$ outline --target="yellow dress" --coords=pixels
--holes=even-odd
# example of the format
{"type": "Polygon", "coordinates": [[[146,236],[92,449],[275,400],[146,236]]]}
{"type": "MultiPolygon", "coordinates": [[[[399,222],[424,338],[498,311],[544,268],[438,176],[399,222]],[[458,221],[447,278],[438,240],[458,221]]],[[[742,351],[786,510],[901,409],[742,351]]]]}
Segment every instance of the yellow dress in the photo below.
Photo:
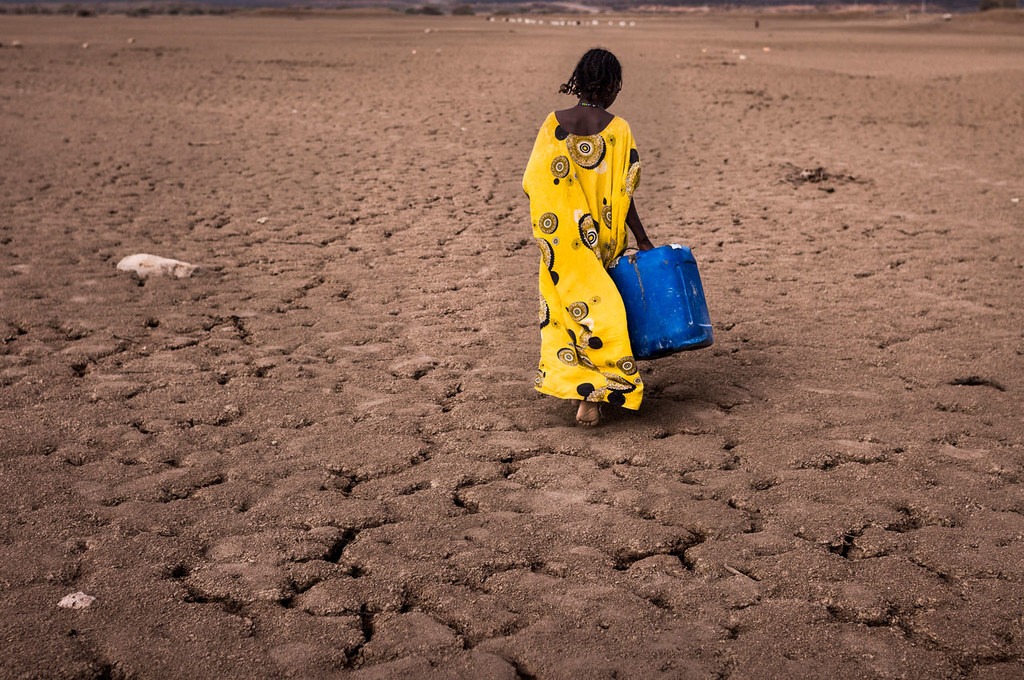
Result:
{"type": "Polygon", "coordinates": [[[540,297],[541,358],[534,387],[542,393],[565,399],[603,402],[638,410],[642,399],[643,384],[630,348],[625,311],[619,294],[606,269],[627,246],[626,217],[640,174],[639,158],[628,122],[616,116],[599,134],[587,136],[568,135],[551,112],[540,129],[522,183],[529,198],[533,234],[541,250],[540,297]]]}

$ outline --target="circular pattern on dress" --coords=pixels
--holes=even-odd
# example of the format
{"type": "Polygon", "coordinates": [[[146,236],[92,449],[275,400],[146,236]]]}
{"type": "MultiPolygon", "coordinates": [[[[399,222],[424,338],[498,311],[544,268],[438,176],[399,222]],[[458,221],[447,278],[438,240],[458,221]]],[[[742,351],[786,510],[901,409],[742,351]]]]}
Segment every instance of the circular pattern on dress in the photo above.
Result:
{"type": "Polygon", "coordinates": [[[542,214],[538,221],[538,226],[541,231],[546,234],[551,234],[558,228],[558,217],[553,213],[549,212],[542,214]]]}
{"type": "Polygon", "coordinates": [[[608,403],[619,407],[623,406],[626,400],[624,394],[620,392],[614,392],[614,391],[608,395],[608,403]]]}
{"type": "Polygon", "coordinates": [[[579,230],[581,239],[588,247],[593,248],[597,245],[599,238],[598,230],[591,215],[586,213],[579,219],[579,230]]]}
{"type": "Polygon", "coordinates": [[[552,270],[554,263],[554,251],[552,246],[544,239],[537,239],[538,245],[541,251],[544,264],[549,270],[552,270]]]}
{"type": "Polygon", "coordinates": [[[615,253],[615,243],[611,241],[603,243],[601,247],[603,255],[603,261],[610,263],[614,259],[615,253]]]}
{"type": "Polygon", "coordinates": [[[626,375],[634,375],[637,371],[637,366],[633,356],[627,356],[620,359],[616,362],[616,367],[626,375]]]}
{"type": "Polygon", "coordinates": [[[631,196],[634,192],[639,184],[641,167],[639,161],[629,166],[626,178],[624,182],[624,190],[627,196],[631,196]]]}
{"type": "Polygon", "coordinates": [[[606,148],[604,140],[600,135],[584,136],[569,135],[566,142],[569,155],[574,162],[581,167],[588,169],[597,168],[604,159],[606,148]]]}
{"type": "Polygon", "coordinates": [[[571,366],[575,366],[578,363],[576,354],[572,348],[563,348],[557,351],[558,358],[564,363],[571,366]]]}
{"type": "Polygon", "coordinates": [[[567,310],[575,321],[579,322],[586,318],[589,314],[589,308],[585,302],[575,302],[568,306],[567,310]]]}
{"type": "Polygon", "coordinates": [[[599,349],[603,347],[603,341],[599,337],[593,336],[588,340],[588,347],[591,349],[599,349]]]}
{"type": "Polygon", "coordinates": [[[568,175],[570,168],[569,159],[565,156],[557,156],[552,162],[550,168],[553,175],[558,178],[564,178],[568,175]]]}
{"type": "Polygon", "coordinates": [[[612,226],[612,208],[609,204],[602,207],[601,213],[603,222],[606,227],[611,228],[612,226]]]}
{"type": "Polygon", "coordinates": [[[557,125],[554,134],[557,140],[561,141],[566,139],[569,136],[566,130],[559,125],[557,125]]]}
{"type": "Polygon", "coordinates": [[[595,389],[594,385],[590,383],[582,383],[577,388],[577,393],[585,398],[594,393],[595,389]]]}
{"type": "Polygon", "coordinates": [[[578,346],[576,347],[580,350],[577,355],[579,364],[587,368],[595,371],[599,370],[597,366],[593,363],[582,349],[582,348],[578,346]]]}

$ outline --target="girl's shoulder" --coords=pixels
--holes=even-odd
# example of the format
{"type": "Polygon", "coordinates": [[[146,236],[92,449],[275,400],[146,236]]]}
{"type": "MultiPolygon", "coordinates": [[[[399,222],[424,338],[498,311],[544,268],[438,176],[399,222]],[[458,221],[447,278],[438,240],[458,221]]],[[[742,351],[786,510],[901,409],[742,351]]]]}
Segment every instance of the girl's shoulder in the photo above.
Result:
{"type": "Polygon", "coordinates": [[[615,131],[620,133],[625,132],[629,133],[631,130],[630,126],[627,120],[621,117],[616,115],[613,120],[609,123],[608,128],[609,130],[614,129],[615,131]]]}
{"type": "Polygon", "coordinates": [[[634,145],[634,141],[631,129],[629,123],[624,119],[616,115],[615,118],[610,122],[602,133],[602,135],[610,144],[615,145],[621,141],[625,142],[626,148],[630,148],[634,145]]]}

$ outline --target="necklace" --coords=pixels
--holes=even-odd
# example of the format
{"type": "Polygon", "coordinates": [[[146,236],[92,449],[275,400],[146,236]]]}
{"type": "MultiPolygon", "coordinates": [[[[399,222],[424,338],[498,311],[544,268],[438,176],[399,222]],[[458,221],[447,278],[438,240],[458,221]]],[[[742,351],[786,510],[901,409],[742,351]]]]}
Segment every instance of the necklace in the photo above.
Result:
{"type": "Polygon", "coordinates": [[[580,100],[578,104],[579,106],[602,109],[605,108],[599,105],[587,102],[580,100]]]}

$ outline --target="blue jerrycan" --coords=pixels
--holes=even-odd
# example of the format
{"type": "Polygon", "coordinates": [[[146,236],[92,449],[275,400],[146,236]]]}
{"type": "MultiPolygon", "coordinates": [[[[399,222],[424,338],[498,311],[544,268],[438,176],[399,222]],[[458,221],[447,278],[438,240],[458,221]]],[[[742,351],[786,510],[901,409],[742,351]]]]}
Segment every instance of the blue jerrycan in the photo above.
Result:
{"type": "Polygon", "coordinates": [[[641,359],[652,359],[681,351],[697,349],[709,346],[713,343],[713,331],[695,258],[688,247],[673,244],[621,256],[613,262],[608,272],[620,292],[626,311],[629,337],[634,357],[641,359]]]}

